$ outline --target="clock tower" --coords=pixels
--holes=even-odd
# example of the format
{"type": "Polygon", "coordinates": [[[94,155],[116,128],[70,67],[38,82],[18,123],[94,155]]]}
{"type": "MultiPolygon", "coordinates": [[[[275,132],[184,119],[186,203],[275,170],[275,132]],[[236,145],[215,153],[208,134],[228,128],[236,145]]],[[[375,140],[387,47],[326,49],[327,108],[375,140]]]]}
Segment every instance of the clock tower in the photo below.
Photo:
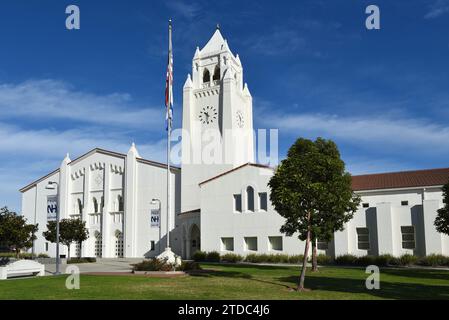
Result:
{"type": "Polygon", "coordinates": [[[202,49],[196,48],[192,63],[192,77],[188,75],[183,90],[183,114],[181,190],[181,212],[200,209],[200,192],[199,183],[227,171],[249,162],[254,162],[254,148],[252,108],[252,98],[247,86],[243,81],[243,69],[239,56],[232,53],[226,41],[218,28],[206,45],[202,49]]]}

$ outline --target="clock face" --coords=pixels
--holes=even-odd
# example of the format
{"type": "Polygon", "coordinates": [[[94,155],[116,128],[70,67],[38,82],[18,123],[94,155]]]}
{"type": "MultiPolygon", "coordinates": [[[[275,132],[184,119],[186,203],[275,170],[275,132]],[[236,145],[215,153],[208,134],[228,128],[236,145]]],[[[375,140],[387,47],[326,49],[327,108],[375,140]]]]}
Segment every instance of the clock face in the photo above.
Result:
{"type": "Polygon", "coordinates": [[[199,114],[199,120],[204,124],[210,124],[214,123],[218,121],[218,113],[215,107],[209,106],[207,106],[202,108],[199,114]]]}
{"type": "Polygon", "coordinates": [[[243,128],[244,124],[244,120],[243,113],[241,111],[237,111],[236,114],[236,121],[237,125],[239,128],[243,128]]]}

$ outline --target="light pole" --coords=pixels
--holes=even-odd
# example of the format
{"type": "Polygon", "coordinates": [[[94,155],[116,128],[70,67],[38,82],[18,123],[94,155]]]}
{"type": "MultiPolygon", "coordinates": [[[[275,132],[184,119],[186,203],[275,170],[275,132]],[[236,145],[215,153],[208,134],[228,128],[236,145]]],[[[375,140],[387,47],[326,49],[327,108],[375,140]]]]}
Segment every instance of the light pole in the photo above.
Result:
{"type": "Polygon", "coordinates": [[[54,190],[56,189],[57,196],[57,200],[56,221],[56,268],[55,275],[59,275],[60,273],[60,264],[59,243],[59,225],[60,213],[59,215],[60,209],[60,198],[59,185],[57,182],[49,181],[46,187],[46,189],[50,190],[54,190]]]}
{"type": "Polygon", "coordinates": [[[156,198],[152,199],[151,204],[154,205],[157,203],[158,203],[159,221],[159,238],[158,247],[159,255],[161,252],[161,200],[159,199],[154,199],[156,198]]]}

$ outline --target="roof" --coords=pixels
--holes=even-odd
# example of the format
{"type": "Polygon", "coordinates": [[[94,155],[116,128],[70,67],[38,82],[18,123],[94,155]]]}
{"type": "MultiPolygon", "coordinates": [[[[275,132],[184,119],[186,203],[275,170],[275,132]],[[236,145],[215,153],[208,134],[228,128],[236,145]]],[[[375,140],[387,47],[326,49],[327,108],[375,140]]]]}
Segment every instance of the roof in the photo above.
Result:
{"type": "MultiPolygon", "coordinates": [[[[355,191],[391,189],[400,188],[411,188],[422,187],[441,186],[449,182],[449,168],[443,168],[439,169],[432,169],[384,173],[360,175],[352,176],[352,189],[355,191]]],[[[247,163],[240,166],[222,173],[206,180],[200,183],[200,186],[228,174],[247,166],[258,167],[272,169],[271,167],[264,165],[253,163],[247,163]]]]}
{"type": "MultiPolygon", "coordinates": [[[[125,159],[127,154],[120,153],[99,148],[95,148],[84,154],[69,162],[69,164],[74,164],[91,155],[91,154],[98,153],[117,157],[125,159]]],[[[60,169],[56,169],[50,173],[36,180],[24,187],[18,190],[23,193],[33,187],[37,184],[46,179],[52,175],[58,173],[60,169]]],[[[146,164],[157,166],[162,168],[166,168],[167,166],[166,164],[154,161],[141,158],[135,159],[139,162],[146,164]]],[[[169,167],[174,170],[181,170],[181,168],[174,166],[169,167]]]]}
{"type": "Polygon", "coordinates": [[[449,182],[449,168],[443,168],[439,169],[431,169],[411,171],[395,172],[374,174],[358,175],[352,177],[352,187],[354,191],[373,190],[387,189],[416,187],[437,186],[441,186],[449,182]]]}
{"type": "Polygon", "coordinates": [[[249,166],[255,167],[269,169],[274,169],[269,166],[255,163],[245,163],[245,164],[224,172],[220,174],[206,180],[199,183],[200,186],[214,180],[219,178],[223,176],[238,170],[244,167],[249,166]]]}
{"type": "Polygon", "coordinates": [[[218,28],[216,30],[208,42],[201,50],[201,54],[205,54],[222,50],[222,46],[224,45],[225,41],[218,28]]]}

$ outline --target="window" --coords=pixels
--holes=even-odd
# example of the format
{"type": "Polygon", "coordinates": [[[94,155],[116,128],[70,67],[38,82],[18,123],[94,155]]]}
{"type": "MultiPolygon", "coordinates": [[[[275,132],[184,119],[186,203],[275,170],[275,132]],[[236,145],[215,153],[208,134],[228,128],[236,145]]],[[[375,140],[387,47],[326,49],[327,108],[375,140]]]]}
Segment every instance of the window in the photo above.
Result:
{"type": "Polygon", "coordinates": [[[254,189],[250,186],[248,186],[247,189],[247,210],[250,211],[254,211],[254,189]]]}
{"type": "Polygon", "coordinates": [[[268,211],[267,210],[267,193],[265,192],[261,193],[259,193],[259,200],[260,210],[268,211]]]}
{"type": "Polygon", "coordinates": [[[45,249],[48,253],[49,247],[49,245],[47,241],[45,244],[45,249]]]}
{"type": "Polygon", "coordinates": [[[118,210],[119,212],[124,211],[124,204],[123,197],[120,195],[118,195],[118,210]]]}
{"type": "Polygon", "coordinates": [[[363,205],[363,208],[369,208],[369,203],[363,203],[362,207],[363,205]]]}
{"type": "Polygon", "coordinates": [[[96,198],[94,196],[93,201],[94,213],[98,213],[98,202],[96,198]]]}
{"type": "Polygon", "coordinates": [[[205,69],[203,73],[203,83],[209,83],[210,81],[210,74],[208,70],[209,69],[205,69]]]}
{"type": "Polygon", "coordinates": [[[151,241],[150,244],[150,251],[154,251],[155,249],[155,241],[151,241]]]}
{"type": "Polygon", "coordinates": [[[234,211],[238,212],[242,212],[242,196],[239,194],[235,194],[234,197],[234,211]]]}
{"type": "Polygon", "coordinates": [[[76,243],[75,248],[75,256],[77,257],[81,257],[81,243],[76,243]]]}
{"type": "Polygon", "coordinates": [[[408,201],[401,201],[401,206],[408,206],[408,201]]]}
{"type": "Polygon", "coordinates": [[[117,230],[116,230],[115,234],[116,238],[115,253],[116,257],[121,258],[123,257],[123,234],[121,231],[117,230]]]}
{"type": "Polygon", "coordinates": [[[82,200],[78,198],[77,200],[78,208],[78,213],[81,214],[82,214],[83,206],[81,201],[82,200]]]}
{"type": "Polygon", "coordinates": [[[369,234],[369,229],[367,228],[356,228],[358,245],[358,249],[361,250],[368,250],[370,249],[369,234]]]}
{"type": "Polygon", "coordinates": [[[97,231],[95,235],[96,240],[95,241],[95,256],[98,257],[102,257],[102,237],[101,233],[97,231]]]}
{"type": "Polygon", "coordinates": [[[269,241],[269,250],[272,251],[282,251],[283,249],[282,237],[280,236],[271,236],[273,237],[268,237],[269,241]]]}
{"type": "Polygon", "coordinates": [[[248,251],[256,251],[258,250],[257,237],[246,237],[244,238],[245,244],[245,250],[248,251]]]}
{"type": "Polygon", "coordinates": [[[221,237],[222,251],[234,251],[234,238],[230,237],[224,237],[226,238],[222,238],[221,237]]]}
{"type": "Polygon", "coordinates": [[[104,206],[104,196],[101,197],[100,206],[100,212],[103,212],[104,206]]]}
{"type": "Polygon", "coordinates": [[[328,250],[328,243],[327,241],[318,239],[317,242],[317,249],[322,250],[328,250]]]}
{"type": "Polygon", "coordinates": [[[219,66],[216,66],[214,71],[213,80],[215,81],[220,80],[220,70],[219,66]]]}
{"type": "Polygon", "coordinates": [[[405,249],[415,249],[416,245],[415,240],[415,227],[413,226],[401,226],[402,240],[402,248],[405,249]]]}

